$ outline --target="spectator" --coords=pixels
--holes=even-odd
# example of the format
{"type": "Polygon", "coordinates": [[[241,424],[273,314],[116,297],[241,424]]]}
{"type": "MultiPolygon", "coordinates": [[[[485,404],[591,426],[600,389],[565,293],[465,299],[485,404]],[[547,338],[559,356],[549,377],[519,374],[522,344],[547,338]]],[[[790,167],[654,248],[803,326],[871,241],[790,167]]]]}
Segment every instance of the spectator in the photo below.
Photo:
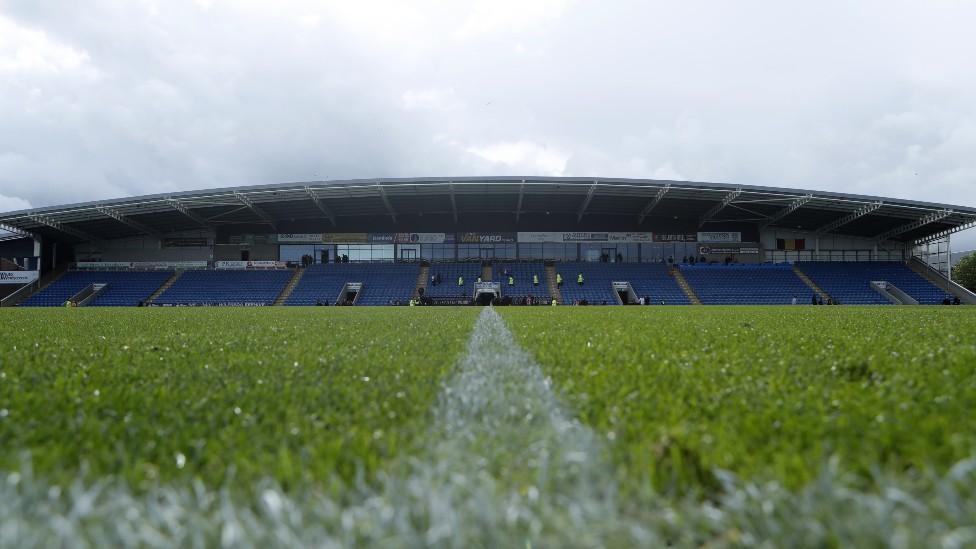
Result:
{"type": "Polygon", "coordinates": [[[791,304],[795,306],[795,304],[796,306],[798,301],[796,296],[795,295],[791,297],[793,298],[792,299],[791,304]]]}
{"type": "Polygon", "coordinates": [[[813,293],[811,299],[811,304],[813,305],[817,305],[817,297],[816,293],[813,293]]]}
{"type": "Polygon", "coordinates": [[[961,305],[961,301],[959,297],[957,296],[955,296],[953,300],[953,305],[961,305]]]}

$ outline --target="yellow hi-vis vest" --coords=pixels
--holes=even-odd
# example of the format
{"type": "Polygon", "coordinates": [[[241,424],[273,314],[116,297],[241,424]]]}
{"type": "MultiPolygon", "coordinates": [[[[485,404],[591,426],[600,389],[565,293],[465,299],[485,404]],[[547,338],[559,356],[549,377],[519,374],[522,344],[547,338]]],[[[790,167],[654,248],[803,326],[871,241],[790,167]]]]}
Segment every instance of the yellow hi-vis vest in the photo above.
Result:
{"type": "Polygon", "coordinates": [[[578,283],[583,283],[584,278],[582,274],[583,273],[579,273],[577,279],[578,283]]]}
{"type": "Polygon", "coordinates": [[[514,284],[514,278],[511,276],[509,276],[508,279],[508,284],[509,286],[513,286],[514,284]]]}
{"type": "Polygon", "coordinates": [[[557,306],[557,301],[554,297],[551,301],[551,306],[557,306]]]}
{"type": "Polygon", "coordinates": [[[556,275],[556,279],[557,283],[562,283],[563,280],[561,274],[557,273],[556,275]]]}
{"type": "Polygon", "coordinates": [[[537,285],[539,282],[538,276],[539,275],[535,274],[533,276],[533,284],[537,285]]]}
{"type": "Polygon", "coordinates": [[[457,281],[457,285],[459,286],[463,286],[464,285],[464,281],[463,276],[459,276],[457,281]]]}

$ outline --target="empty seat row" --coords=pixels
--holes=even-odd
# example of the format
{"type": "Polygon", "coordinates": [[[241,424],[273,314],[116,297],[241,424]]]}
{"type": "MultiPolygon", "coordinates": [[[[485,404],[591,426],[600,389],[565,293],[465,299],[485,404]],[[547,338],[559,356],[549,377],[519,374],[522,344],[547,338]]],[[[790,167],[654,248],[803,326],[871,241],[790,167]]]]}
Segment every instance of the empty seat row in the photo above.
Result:
{"type": "Polygon", "coordinates": [[[314,305],[318,303],[331,304],[339,300],[339,295],[346,283],[362,283],[361,291],[355,302],[359,305],[387,305],[397,301],[404,303],[413,297],[419,273],[419,267],[414,264],[316,264],[306,269],[300,281],[286,301],[286,305],[314,305]]]}
{"type": "Polygon", "coordinates": [[[840,304],[889,304],[890,302],[871,287],[871,281],[886,281],[900,289],[922,304],[939,304],[947,295],[946,291],[939,288],[901,262],[803,262],[796,265],[822,289],[840,304]]]}
{"type": "Polygon", "coordinates": [[[169,271],[69,271],[39,292],[31,296],[20,305],[29,307],[61,306],[70,298],[90,285],[103,283],[108,285],[89,305],[94,306],[137,306],[140,302],[149,298],[173,273],[169,271]]]}
{"type": "Polygon", "coordinates": [[[176,282],[159,296],[154,303],[160,305],[178,306],[187,305],[272,305],[292,276],[293,270],[246,271],[248,270],[202,270],[184,272],[176,282]]]}
{"type": "Polygon", "coordinates": [[[751,304],[782,305],[791,304],[794,298],[799,302],[807,301],[812,291],[794,272],[790,264],[734,264],[730,265],[710,264],[683,264],[678,267],[702,303],[708,305],[747,305],[751,304]]]}

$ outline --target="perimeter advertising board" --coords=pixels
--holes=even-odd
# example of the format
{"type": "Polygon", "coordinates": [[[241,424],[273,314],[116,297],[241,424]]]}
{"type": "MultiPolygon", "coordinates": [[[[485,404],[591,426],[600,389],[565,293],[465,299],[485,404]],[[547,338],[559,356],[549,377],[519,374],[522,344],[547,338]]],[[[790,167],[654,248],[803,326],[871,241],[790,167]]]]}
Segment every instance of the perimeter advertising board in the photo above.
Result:
{"type": "Polygon", "coordinates": [[[525,243],[596,243],[605,242],[628,243],[639,243],[650,242],[654,239],[652,233],[648,232],[518,232],[517,236],[518,242],[525,243]]]}
{"type": "Polygon", "coordinates": [[[454,233],[370,233],[370,243],[403,244],[431,244],[454,243],[454,233]]]}
{"type": "Polygon", "coordinates": [[[508,243],[512,243],[516,242],[516,233],[512,232],[467,232],[463,233],[458,233],[458,242],[465,244],[485,244],[508,243]]]}
{"type": "Polygon", "coordinates": [[[0,271],[0,284],[14,284],[19,285],[31,283],[38,279],[38,271],[0,271]]]}
{"type": "Polygon", "coordinates": [[[741,242],[741,232],[697,232],[698,242],[703,243],[736,243],[741,242]]]}
{"type": "Polygon", "coordinates": [[[307,244],[322,243],[323,241],[323,237],[322,233],[289,233],[283,234],[279,233],[277,236],[277,242],[282,243],[296,244],[303,243],[307,244]]]}

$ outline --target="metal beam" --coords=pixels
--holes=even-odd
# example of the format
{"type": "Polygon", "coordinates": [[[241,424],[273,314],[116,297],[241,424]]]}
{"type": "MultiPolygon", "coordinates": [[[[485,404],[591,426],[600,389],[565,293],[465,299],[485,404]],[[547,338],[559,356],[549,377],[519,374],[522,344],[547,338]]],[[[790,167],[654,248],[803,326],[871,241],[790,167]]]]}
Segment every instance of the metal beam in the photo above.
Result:
{"type": "Polygon", "coordinates": [[[813,198],[813,194],[808,194],[796,199],[784,208],[776,212],[767,218],[767,220],[760,225],[760,229],[764,229],[783,218],[794,212],[804,205],[811,201],[813,198]]]}
{"type": "Polygon", "coordinates": [[[879,209],[884,205],[883,201],[877,201],[865,205],[848,215],[824,225],[814,232],[819,235],[828,233],[854,221],[879,209]]]}
{"type": "Polygon", "coordinates": [[[876,236],[875,239],[880,242],[887,240],[893,237],[919,228],[924,226],[942,220],[951,215],[955,212],[950,209],[946,209],[933,212],[915,221],[896,227],[876,236]]]}
{"type": "Polygon", "coordinates": [[[115,209],[103,206],[96,206],[95,209],[102,214],[139,231],[151,236],[160,236],[160,232],[134,220],[115,209]]]}
{"type": "Polygon", "coordinates": [[[201,216],[191,211],[187,206],[177,199],[167,198],[166,201],[174,209],[203,227],[211,229],[213,228],[213,224],[201,216]]]}
{"type": "Polygon", "coordinates": [[[458,213],[456,204],[455,191],[454,187],[453,182],[449,182],[448,185],[451,205],[452,209],[453,219],[456,224],[458,221],[458,213]]]}
{"type": "Polygon", "coordinates": [[[315,192],[315,191],[308,186],[304,186],[305,191],[315,205],[330,221],[333,226],[337,226],[336,217],[333,211],[325,205],[315,192]]]}
{"type": "Polygon", "coordinates": [[[45,225],[82,240],[91,241],[96,241],[103,240],[85,232],[74,228],[72,228],[67,226],[60,222],[47,217],[46,216],[34,214],[26,216],[33,221],[45,225]]]}
{"type": "Polygon", "coordinates": [[[638,217],[638,224],[642,224],[644,220],[650,213],[661,201],[671,188],[671,184],[666,184],[665,186],[660,188],[650,202],[642,210],[638,217]]]}
{"type": "Polygon", "coordinates": [[[586,196],[577,213],[577,222],[580,222],[586,211],[595,194],[598,184],[595,180],[589,188],[586,196]]]}
{"type": "Polygon", "coordinates": [[[699,220],[699,228],[700,228],[718,213],[734,201],[743,192],[740,186],[724,196],[721,201],[705,213],[699,220]]]}
{"type": "Polygon", "coordinates": [[[4,224],[0,224],[0,231],[5,231],[18,236],[16,237],[26,237],[31,238],[35,236],[31,233],[22,229],[4,224]]]}
{"type": "Polygon", "coordinates": [[[516,223],[518,223],[522,207],[523,201],[525,182],[525,180],[522,180],[519,189],[518,199],[516,211],[516,223]]]}
{"type": "Polygon", "coordinates": [[[380,197],[383,203],[391,217],[394,223],[396,223],[396,212],[392,206],[386,194],[385,190],[382,185],[377,183],[376,187],[378,191],[380,197]]]}
{"type": "Polygon", "coordinates": [[[918,245],[926,244],[946,238],[955,233],[964,230],[976,228],[976,217],[974,219],[963,224],[923,237],[914,241],[913,244],[918,245]]]}
{"type": "Polygon", "coordinates": [[[244,194],[238,192],[234,192],[234,196],[244,205],[259,217],[266,223],[270,225],[275,230],[277,230],[276,224],[273,218],[256,205],[244,194]]]}

